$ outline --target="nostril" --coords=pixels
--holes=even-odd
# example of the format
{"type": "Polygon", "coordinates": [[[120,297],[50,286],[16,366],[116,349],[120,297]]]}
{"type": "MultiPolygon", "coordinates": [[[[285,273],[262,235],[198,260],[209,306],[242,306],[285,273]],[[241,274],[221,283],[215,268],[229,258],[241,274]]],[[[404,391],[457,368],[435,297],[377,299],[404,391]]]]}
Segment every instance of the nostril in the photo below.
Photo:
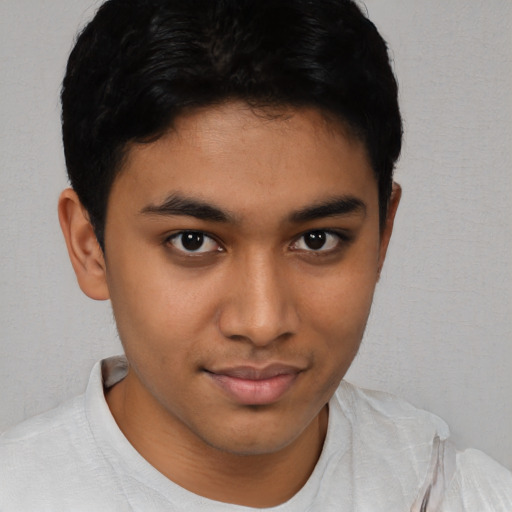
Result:
{"type": "Polygon", "coordinates": [[[235,334],[231,335],[230,335],[227,337],[233,341],[250,341],[250,339],[246,336],[235,334]]]}
{"type": "Polygon", "coordinates": [[[263,335],[258,333],[254,333],[251,335],[233,334],[225,336],[232,341],[243,342],[258,346],[266,346],[277,342],[281,343],[289,339],[293,336],[293,332],[285,332],[275,336],[271,334],[263,335]]]}

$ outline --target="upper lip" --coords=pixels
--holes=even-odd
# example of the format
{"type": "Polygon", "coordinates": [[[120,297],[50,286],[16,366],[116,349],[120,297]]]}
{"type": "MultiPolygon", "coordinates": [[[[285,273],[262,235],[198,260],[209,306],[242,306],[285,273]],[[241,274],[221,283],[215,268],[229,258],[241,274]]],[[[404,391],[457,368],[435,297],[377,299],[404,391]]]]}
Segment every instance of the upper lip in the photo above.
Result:
{"type": "Polygon", "coordinates": [[[274,363],[260,368],[254,366],[248,365],[233,366],[210,370],[206,370],[210,373],[216,375],[248,380],[263,380],[272,378],[281,375],[299,374],[302,370],[298,367],[291,365],[279,363],[274,363]]]}

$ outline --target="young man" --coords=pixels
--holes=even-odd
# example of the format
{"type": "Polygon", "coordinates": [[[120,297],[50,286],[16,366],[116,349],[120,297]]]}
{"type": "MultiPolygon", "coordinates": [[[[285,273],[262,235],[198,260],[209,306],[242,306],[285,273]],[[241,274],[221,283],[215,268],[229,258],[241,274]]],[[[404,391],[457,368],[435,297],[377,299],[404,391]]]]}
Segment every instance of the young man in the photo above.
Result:
{"type": "Polygon", "coordinates": [[[512,475],[478,451],[457,452],[446,440],[449,430],[441,420],[389,396],[360,391],[341,380],[358,351],[400,200],[400,187],[392,182],[393,168],[400,151],[402,129],[395,82],[382,38],[353,2],[340,0],[203,0],[109,0],[80,36],[70,58],[62,92],[64,148],[72,188],[61,193],[59,218],[80,287],[91,299],[110,299],[126,357],[106,360],[94,367],[86,394],[3,435],[0,445],[0,510],[249,510],[445,510],[506,511],[512,507],[512,475]]]}

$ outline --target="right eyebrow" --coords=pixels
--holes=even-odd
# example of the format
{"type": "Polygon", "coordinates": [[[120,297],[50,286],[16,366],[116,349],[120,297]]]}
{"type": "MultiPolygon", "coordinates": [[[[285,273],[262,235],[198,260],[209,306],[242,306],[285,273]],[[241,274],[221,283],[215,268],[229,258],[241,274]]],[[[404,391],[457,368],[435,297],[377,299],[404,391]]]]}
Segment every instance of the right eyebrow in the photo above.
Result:
{"type": "Polygon", "coordinates": [[[141,209],[140,213],[159,216],[190,216],[204,221],[223,222],[223,223],[232,221],[234,216],[218,207],[198,199],[178,194],[172,194],[159,204],[150,204],[141,209]]]}

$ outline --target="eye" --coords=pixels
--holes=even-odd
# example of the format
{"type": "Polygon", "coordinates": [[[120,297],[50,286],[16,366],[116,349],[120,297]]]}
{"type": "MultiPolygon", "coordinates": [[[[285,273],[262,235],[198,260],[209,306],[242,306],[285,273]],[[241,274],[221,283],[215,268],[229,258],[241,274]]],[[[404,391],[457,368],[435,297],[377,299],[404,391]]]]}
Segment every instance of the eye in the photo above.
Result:
{"type": "Polygon", "coordinates": [[[218,252],[222,251],[221,247],[213,238],[202,232],[198,231],[185,231],[174,234],[165,241],[177,250],[184,253],[189,253],[200,254],[218,252]]]}
{"type": "Polygon", "coordinates": [[[292,246],[292,249],[304,251],[327,252],[334,249],[339,246],[342,238],[339,234],[323,230],[316,230],[314,231],[310,231],[302,235],[296,240],[292,246]]]}

